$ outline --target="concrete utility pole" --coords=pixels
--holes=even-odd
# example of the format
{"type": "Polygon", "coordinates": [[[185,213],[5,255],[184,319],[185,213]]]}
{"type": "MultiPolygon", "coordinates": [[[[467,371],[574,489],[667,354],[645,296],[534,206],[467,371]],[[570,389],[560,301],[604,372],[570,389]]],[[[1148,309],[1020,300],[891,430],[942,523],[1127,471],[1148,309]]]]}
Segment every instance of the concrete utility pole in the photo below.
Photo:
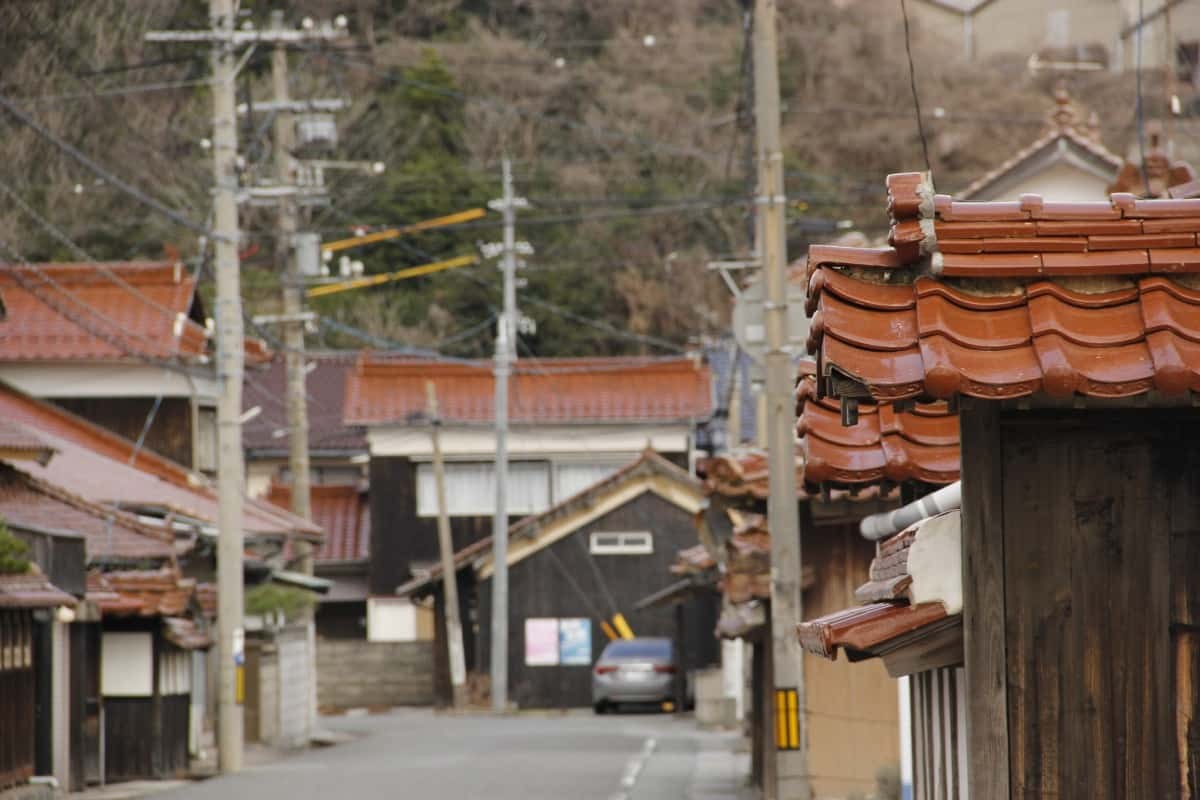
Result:
{"type": "Polygon", "coordinates": [[[466,671],[462,629],[459,609],[456,574],[453,556],[453,546],[445,494],[444,469],[440,439],[440,419],[435,384],[431,381],[426,381],[427,411],[430,420],[438,515],[438,535],[442,569],[444,601],[444,618],[447,637],[453,708],[463,708],[466,704],[465,687],[466,671]]]}
{"type": "MultiPolygon", "coordinates": [[[[277,271],[281,278],[283,313],[281,317],[285,350],[286,398],[289,439],[289,470],[291,477],[291,511],[304,519],[311,519],[310,482],[304,324],[301,318],[304,302],[304,289],[298,263],[294,255],[294,237],[298,228],[297,202],[294,196],[284,195],[278,199],[277,230],[275,257],[277,271]]],[[[295,161],[292,152],[294,148],[294,117],[289,108],[288,59],[286,44],[276,41],[272,53],[272,79],[274,102],[278,108],[274,122],[274,157],[276,178],[280,186],[294,185],[296,181],[295,161]]],[[[311,544],[306,541],[296,541],[299,571],[311,575],[313,570],[311,544]]],[[[271,31],[284,30],[283,13],[277,10],[271,12],[271,31]]]]}
{"type": "Polygon", "coordinates": [[[516,268],[515,211],[528,206],[526,199],[513,196],[511,161],[505,157],[502,164],[503,176],[503,198],[489,202],[489,207],[502,212],[504,223],[502,267],[503,281],[503,309],[497,323],[494,372],[495,386],[495,431],[496,443],[495,464],[496,502],[492,528],[494,573],[492,579],[491,658],[490,669],[492,706],[495,713],[507,711],[508,636],[507,493],[508,462],[507,445],[508,423],[508,386],[511,369],[516,353],[517,316],[515,274],[516,268]]]}
{"type": "MultiPolygon", "coordinates": [[[[244,336],[240,288],[238,190],[234,47],[231,42],[217,40],[212,49],[212,70],[215,227],[216,321],[217,371],[221,391],[218,406],[218,454],[219,536],[217,557],[219,664],[218,737],[219,765],[224,774],[241,771],[243,752],[244,631],[243,626],[243,526],[244,470],[241,423],[244,356],[244,336]]],[[[233,32],[235,19],[232,0],[209,0],[213,32],[233,32]]]]}
{"type": "Polygon", "coordinates": [[[788,344],[786,227],[783,159],[781,148],[775,0],[755,0],[753,41],[755,106],[759,181],[760,249],[765,287],[764,317],[767,345],[765,357],[769,485],[768,516],[771,544],[771,654],[775,693],[768,714],[775,740],[773,769],[766,772],[772,779],[766,789],[768,800],[808,800],[811,796],[806,756],[804,667],[794,628],[802,619],[800,534],[795,475],[794,367],[788,344]]]}
{"type": "Polygon", "coordinates": [[[244,333],[240,286],[238,199],[239,195],[235,52],[247,44],[289,42],[337,38],[346,32],[328,25],[297,31],[273,31],[235,30],[234,0],[210,0],[210,29],[197,31],[148,31],[144,37],[149,42],[211,44],[213,113],[215,301],[217,378],[222,390],[218,401],[218,441],[217,462],[219,542],[217,551],[219,684],[218,703],[218,745],[220,769],[226,774],[240,771],[243,757],[244,627],[243,549],[244,545],[243,514],[245,483],[241,426],[244,355],[244,333]]]}

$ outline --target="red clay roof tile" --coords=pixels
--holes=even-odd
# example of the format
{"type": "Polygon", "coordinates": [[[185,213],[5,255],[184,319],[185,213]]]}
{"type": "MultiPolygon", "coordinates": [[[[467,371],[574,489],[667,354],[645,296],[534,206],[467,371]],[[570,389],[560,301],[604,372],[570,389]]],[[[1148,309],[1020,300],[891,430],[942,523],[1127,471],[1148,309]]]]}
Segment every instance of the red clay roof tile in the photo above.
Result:
{"type": "Polygon", "coordinates": [[[843,610],[797,625],[797,633],[801,646],[810,653],[834,660],[840,647],[863,654],[892,639],[947,617],[946,609],[939,601],[915,606],[892,603],[877,603],[843,610]]]}
{"type": "MultiPolygon", "coordinates": [[[[881,287],[858,269],[829,261],[810,279],[808,306],[821,320],[811,331],[809,350],[817,355],[822,376],[837,374],[862,384],[876,399],[884,401],[923,396],[948,398],[960,393],[987,398],[1021,397],[1044,390],[1049,394],[1124,397],[1155,390],[1178,393],[1200,383],[1196,358],[1200,351],[1200,293],[1162,276],[1200,270],[1200,248],[1193,242],[1200,229],[1200,199],[1146,201],[1118,194],[1108,203],[1058,203],[1029,195],[1014,203],[966,203],[944,196],[934,197],[935,232],[951,242],[947,251],[928,241],[921,247],[933,249],[936,278],[927,277],[928,264],[919,258],[888,272],[887,303],[875,302],[881,287]],[[914,343],[908,310],[915,300],[917,335],[914,343]],[[1017,212],[1039,220],[1032,236],[1017,212]],[[993,241],[1013,252],[995,253],[986,250],[993,241]],[[1087,250],[1066,250],[1086,241],[1087,250]]],[[[927,181],[889,179],[890,207],[919,218],[929,206],[920,201],[931,192],[927,181]]]]}
{"type": "MultiPolygon", "coordinates": [[[[313,522],[325,532],[324,540],[314,553],[315,560],[319,562],[365,560],[369,556],[370,515],[367,494],[356,485],[313,485],[310,492],[310,504],[313,522]]],[[[291,486],[272,483],[267,498],[271,502],[282,508],[290,508],[291,498],[291,486]]]]}
{"type": "Polygon", "coordinates": [[[8,264],[0,268],[0,286],[8,313],[4,334],[0,339],[0,360],[122,359],[132,356],[196,359],[207,351],[207,334],[204,327],[191,317],[196,280],[181,264],[165,262],[117,262],[100,265],[82,263],[8,264]]]}
{"type": "Polygon", "coordinates": [[[76,605],[76,598],[55,586],[43,575],[36,572],[29,572],[22,574],[0,574],[0,608],[34,609],[76,605]]]}
{"type": "MultiPolygon", "coordinates": [[[[512,422],[634,422],[679,421],[707,418],[713,409],[709,368],[687,357],[663,359],[641,358],[585,358],[520,361],[515,365],[510,383],[509,414],[512,422]]],[[[443,419],[454,423],[490,423],[493,414],[494,386],[491,363],[483,361],[467,363],[396,358],[365,352],[346,384],[345,422],[355,425],[404,424],[411,419],[423,419],[426,406],[425,381],[434,381],[443,419]]]]}

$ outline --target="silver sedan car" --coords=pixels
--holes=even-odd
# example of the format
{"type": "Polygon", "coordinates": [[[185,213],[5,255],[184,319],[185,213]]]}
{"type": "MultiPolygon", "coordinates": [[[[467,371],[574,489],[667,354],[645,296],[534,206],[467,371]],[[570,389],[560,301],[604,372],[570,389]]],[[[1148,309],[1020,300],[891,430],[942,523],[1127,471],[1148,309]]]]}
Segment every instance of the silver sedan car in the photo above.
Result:
{"type": "Polygon", "coordinates": [[[672,641],[667,638],[636,638],[609,642],[593,668],[593,707],[596,713],[604,713],[622,703],[665,703],[674,699],[676,670],[672,641]]]}

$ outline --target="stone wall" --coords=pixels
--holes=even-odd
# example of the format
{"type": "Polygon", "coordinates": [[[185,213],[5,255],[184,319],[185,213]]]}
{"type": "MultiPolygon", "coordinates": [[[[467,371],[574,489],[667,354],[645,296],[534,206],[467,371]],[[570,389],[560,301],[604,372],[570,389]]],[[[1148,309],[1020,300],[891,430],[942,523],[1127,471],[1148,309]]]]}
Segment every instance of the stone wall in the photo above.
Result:
{"type": "Polygon", "coordinates": [[[369,642],[364,639],[317,639],[318,680],[318,704],[324,710],[411,705],[431,705],[433,701],[433,643],[428,641],[389,643],[369,642]]]}

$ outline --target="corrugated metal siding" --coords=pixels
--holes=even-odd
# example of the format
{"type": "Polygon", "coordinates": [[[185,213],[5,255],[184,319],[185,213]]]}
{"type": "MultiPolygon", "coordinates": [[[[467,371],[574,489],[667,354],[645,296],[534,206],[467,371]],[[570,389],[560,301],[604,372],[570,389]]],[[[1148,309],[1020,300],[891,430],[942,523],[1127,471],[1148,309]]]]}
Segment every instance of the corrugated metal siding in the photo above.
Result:
{"type": "Polygon", "coordinates": [[[964,800],[968,797],[967,780],[967,763],[965,681],[963,667],[947,667],[915,674],[910,680],[912,702],[914,800],[964,800]]]}

